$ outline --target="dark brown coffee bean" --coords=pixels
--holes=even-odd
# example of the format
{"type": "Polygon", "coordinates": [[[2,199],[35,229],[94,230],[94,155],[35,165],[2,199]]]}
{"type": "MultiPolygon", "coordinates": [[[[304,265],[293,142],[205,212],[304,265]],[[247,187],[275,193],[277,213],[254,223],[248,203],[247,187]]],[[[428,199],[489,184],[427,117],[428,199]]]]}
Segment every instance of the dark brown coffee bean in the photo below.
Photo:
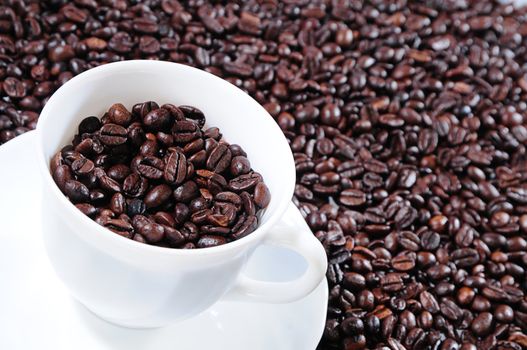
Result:
{"type": "Polygon", "coordinates": [[[159,242],[163,239],[165,232],[164,228],[162,225],[151,222],[148,222],[148,223],[141,225],[138,230],[141,235],[150,243],[155,243],[159,242]]]}
{"type": "Polygon", "coordinates": [[[53,173],[53,178],[58,187],[64,192],[65,192],[65,186],[67,181],[69,180],[73,180],[73,177],[72,172],[69,166],[65,165],[59,165],[55,170],[53,173]]]}
{"type": "Polygon", "coordinates": [[[253,232],[257,227],[258,221],[256,217],[257,216],[247,216],[247,217],[239,226],[237,225],[233,227],[232,232],[233,237],[237,239],[244,237],[249,234],[253,232]]]}
{"type": "Polygon", "coordinates": [[[72,202],[77,203],[88,202],[90,199],[90,194],[88,189],[85,185],[78,181],[70,179],[65,181],[64,186],[64,192],[72,202]]]}
{"type": "Polygon", "coordinates": [[[440,308],[439,304],[434,296],[430,293],[426,291],[424,291],[420,293],[419,299],[423,308],[427,311],[433,314],[439,313],[440,309],[440,308]]]}
{"type": "Polygon", "coordinates": [[[249,172],[251,168],[249,160],[246,157],[242,156],[235,156],[234,158],[233,156],[230,166],[230,171],[233,176],[237,177],[237,176],[245,174],[249,172]]]}
{"type": "Polygon", "coordinates": [[[170,153],[167,160],[165,167],[163,176],[166,181],[171,184],[176,185],[183,183],[187,176],[187,163],[186,158],[184,154],[176,150],[176,151],[170,153]]]}
{"type": "Polygon", "coordinates": [[[71,45],[58,45],[48,50],[48,58],[53,62],[61,62],[69,60],[75,57],[75,52],[71,45]]]}
{"type": "Polygon", "coordinates": [[[164,108],[158,108],[152,110],[145,115],[144,114],[143,121],[144,125],[150,130],[155,131],[164,130],[170,125],[171,119],[171,112],[164,108]]]}
{"type": "Polygon", "coordinates": [[[493,323],[493,317],[491,313],[487,312],[482,312],[475,318],[474,319],[471,325],[471,328],[472,332],[478,336],[483,336],[487,335],[490,331],[493,323]]]}
{"type": "Polygon", "coordinates": [[[75,205],[83,214],[93,218],[97,212],[97,210],[93,205],[86,203],[80,203],[75,205]]]}
{"type": "Polygon", "coordinates": [[[480,257],[478,251],[474,249],[470,248],[461,248],[463,249],[458,249],[452,252],[452,259],[459,267],[463,268],[467,267],[471,267],[478,263],[480,257]]]}
{"type": "Polygon", "coordinates": [[[229,189],[235,192],[240,192],[249,190],[256,186],[262,179],[261,175],[255,172],[247,174],[241,175],[229,181],[228,186],[229,189]]]}
{"type": "Polygon", "coordinates": [[[125,197],[120,193],[115,193],[112,197],[110,201],[110,209],[117,215],[119,215],[127,212],[127,205],[125,197]]]}
{"type": "Polygon", "coordinates": [[[110,123],[102,126],[100,130],[100,139],[103,144],[109,146],[115,146],[123,144],[127,141],[127,133],[126,129],[119,125],[110,123]]]}
{"type": "Polygon", "coordinates": [[[147,192],[144,198],[144,202],[147,208],[153,208],[158,207],[165,203],[172,195],[172,190],[169,185],[161,184],[153,188],[147,192]]]}
{"type": "Polygon", "coordinates": [[[128,196],[133,197],[139,197],[143,196],[146,192],[148,188],[148,180],[135,173],[133,173],[126,177],[123,183],[122,189],[124,193],[128,196]]]}
{"type": "Polygon", "coordinates": [[[104,176],[99,177],[99,184],[104,191],[109,192],[120,192],[121,190],[121,185],[116,181],[110,177],[106,175],[102,175],[104,176]]]}
{"type": "Polygon", "coordinates": [[[71,168],[75,174],[80,175],[80,176],[89,174],[93,171],[94,167],[94,165],[92,161],[86,158],[80,158],[76,160],[71,164],[71,168]]]}
{"type": "Polygon", "coordinates": [[[255,186],[254,193],[254,202],[258,207],[263,208],[267,207],[271,199],[271,195],[269,190],[266,185],[262,182],[260,182],[255,186]]]}
{"type": "Polygon", "coordinates": [[[120,182],[124,180],[130,173],[130,168],[127,166],[123,164],[116,164],[108,169],[107,174],[109,176],[113,179],[120,182]]]}
{"type": "Polygon", "coordinates": [[[163,176],[165,166],[164,162],[160,159],[152,156],[147,156],[140,160],[137,169],[138,173],[148,179],[161,179],[163,176]]]}
{"type": "Polygon", "coordinates": [[[119,103],[112,105],[108,111],[108,117],[111,122],[122,126],[127,126],[130,124],[132,117],[131,113],[127,110],[125,106],[120,103],[119,103]]]}
{"type": "Polygon", "coordinates": [[[231,164],[232,156],[231,152],[227,145],[220,143],[217,147],[213,149],[207,159],[206,164],[207,169],[212,170],[215,172],[220,173],[224,172],[231,164]]]}
{"type": "Polygon", "coordinates": [[[93,133],[100,129],[101,125],[100,119],[94,116],[92,116],[84,119],[83,119],[79,125],[78,130],[80,134],[89,133],[93,133]]]}
{"type": "Polygon", "coordinates": [[[174,137],[174,141],[178,143],[187,143],[192,141],[198,138],[201,134],[199,128],[197,124],[191,121],[187,120],[181,120],[175,122],[172,129],[172,133],[174,137]]]}
{"type": "Polygon", "coordinates": [[[180,186],[176,188],[173,192],[174,199],[178,202],[188,203],[194,198],[198,195],[198,188],[195,182],[193,181],[187,181],[180,186]]]}
{"type": "Polygon", "coordinates": [[[11,77],[9,77],[3,81],[3,89],[6,95],[7,94],[9,97],[14,98],[21,98],[25,96],[26,96],[26,88],[23,83],[19,80],[15,78],[11,77]]]}
{"type": "Polygon", "coordinates": [[[197,243],[197,247],[199,248],[203,248],[212,247],[220,245],[227,243],[225,237],[219,236],[203,235],[203,237],[202,235],[197,243]]]}
{"type": "Polygon", "coordinates": [[[340,196],[340,202],[343,204],[347,206],[354,207],[360,206],[366,203],[366,194],[358,190],[348,189],[343,191],[342,192],[340,196]]]}
{"type": "Polygon", "coordinates": [[[404,253],[397,256],[392,259],[391,262],[393,268],[398,271],[407,271],[412,270],[415,266],[415,261],[416,257],[415,253],[411,252],[412,253],[404,253]]]}

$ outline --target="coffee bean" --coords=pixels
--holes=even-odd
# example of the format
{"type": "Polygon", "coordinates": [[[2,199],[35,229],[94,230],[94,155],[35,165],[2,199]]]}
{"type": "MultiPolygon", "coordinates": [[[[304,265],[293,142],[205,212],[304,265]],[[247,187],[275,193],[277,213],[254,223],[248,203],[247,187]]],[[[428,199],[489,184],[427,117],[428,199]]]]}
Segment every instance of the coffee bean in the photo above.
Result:
{"type": "Polygon", "coordinates": [[[254,173],[247,174],[241,175],[229,181],[228,188],[235,192],[240,192],[249,190],[255,187],[257,183],[261,182],[261,175],[254,173]]]}
{"type": "Polygon", "coordinates": [[[110,123],[102,126],[100,130],[100,139],[103,144],[109,146],[115,146],[120,145],[125,143],[127,139],[127,133],[126,129],[119,125],[110,123]]]}
{"type": "Polygon", "coordinates": [[[209,157],[207,158],[206,165],[207,169],[212,170],[217,173],[221,173],[227,169],[231,165],[232,156],[231,152],[227,145],[221,143],[211,151],[209,157]]]}
{"type": "Polygon", "coordinates": [[[439,304],[434,296],[430,293],[426,291],[422,291],[419,296],[422,307],[427,311],[433,314],[437,313],[441,310],[439,304]]]}
{"type": "Polygon", "coordinates": [[[412,270],[415,266],[415,264],[416,254],[412,252],[410,253],[403,253],[393,258],[391,261],[392,266],[395,270],[400,271],[407,271],[412,270]]]}
{"type": "Polygon", "coordinates": [[[245,174],[249,172],[251,168],[249,160],[244,156],[234,156],[232,159],[230,166],[230,171],[233,176],[237,177],[237,176],[245,174]]]}
{"type": "Polygon", "coordinates": [[[187,143],[199,138],[201,133],[198,126],[193,121],[185,120],[180,120],[175,122],[172,129],[172,133],[174,137],[174,141],[178,143],[187,143]]]}
{"type": "Polygon", "coordinates": [[[491,313],[487,312],[482,312],[474,319],[471,325],[471,328],[472,332],[478,336],[484,336],[488,334],[491,329],[493,321],[493,317],[491,313]]]}
{"type": "Polygon", "coordinates": [[[156,157],[152,156],[146,156],[140,160],[138,166],[137,164],[137,169],[138,173],[148,179],[152,179],[157,180],[162,178],[163,176],[165,166],[164,162],[160,159],[156,157]]]}
{"type": "Polygon", "coordinates": [[[256,229],[257,225],[257,220],[256,216],[249,216],[240,223],[240,222],[232,228],[233,236],[237,239],[241,238],[251,233],[256,229]]]}
{"type": "Polygon", "coordinates": [[[123,126],[127,126],[130,124],[132,116],[130,112],[127,110],[125,106],[120,103],[119,103],[112,105],[108,111],[108,114],[109,120],[113,123],[123,126]]]}
{"type": "Polygon", "coordinates": [[[170,111],[164,108],[156,108],[147,113],[143,118],[143,122],[146,127],[150,130],[155,131],[163,130],[170,126],[171,116],[170,111]]]}
{"type": "Polygon", "coordinates": [[[474,249],[470,248],[461,248],[463,249],[458,249],[452,252],[452,259],[458,266],[463,268],[467,267],[471,267],[477,264],[480,258],[478,251],[474,249]]]}
{"type": "Polygon", "coordinates": [[[362,192],[359,190],[348,189],[343,191],[342,192],[340,196],[340,202],[344,205],[352,207],[355,207],[360,206],[366,203],[366,194],[362,192]]]}
{"type": "Polygon", "coordinates": [[[88,189],[85,185],[78,181],[70,179],[65,181],[64,186],[64,193],[71,201],[75,203],[88,202],[90,194],[88,189]]]}
{"type": "Polygon", "coordinates": [[[162,240],[164,236],[164,229],[162,225],[154,223],[149,222],[141,226],[138,230],[141,235],[150,243],[156,243],[162,240]]]}
{"type": "Polygon", "coordinates": [[[180,186],[176,188],[173,192],[174,199],[179,202],[187,203],[189,202],[198,195],[198,188],[195,182],[193,181],[187,181],[180,186]]]}
{"type": "Polygon", "coordinates": [[[115,193],[112,197],[110,201],[110,209],[117,215],[119,215],[127,212],[127,205],[125,197],[120,193],[115,193]]]}
{"type": "Polygon", "coordinates": [[[212,247],[220,245],[227,243],[226,239],[224,237],[220,236],[202,235],[197,243],[197,247],[199,248],[203,248],[212,247]]]}
{"type": "Polygon", "coordinates": [[[69,60],[75,57],[75,52],[71,45],[58,45],[48,50],[48,58],[53,62],[61,62],[69,60]]]}
{"type": "Polygon", "coordinates": [[[19,80],[15,78],[11,77],[9,77],[5,79],[3,83],[3,87],[5,94],[12,98],[21,98],[25,96],[26,94],[26,88],[24,84],[19,80]]]}
{"type": "Polygon", "coordinates": [[[494,318],[499,322],[505,323],[509,323],[513,321],[514,319],[514,310],[509,305],[501,304],[502,305],[498,305],[494,311],[494,318]]]}
{"type": "Polygon", "coordinates": [[[468,305],[472,303],[476,294],[474,290],[472,288],[468,287],[461,287],[458,292],[457,295],[457,299],[461,306],[462,305],[468,305]]]}
{"type": "Polygon", "coordinates": [[[255,186],[254,191],[254,203],[259,206],[257,207],[263,208],[267,207],[271,199],[271,195],[269,190],[266,185],[262,182],[260,182],[255,186]]]}
{"type": "Polygon", "coordinates": [[[171,184],[178,185],[182,183],[186,179],[187,175],[187,163],[185,155],[181,152],[175,150],[169,155],[165,166],[163,176],[166,181],[171,184]]]}
{"type": "Polygon", "coordinates": [[[83,213],[83,214],[93,218],[96,213],[97,213],[97,209],[92,205],[87,203],[82,203],[74,205],[83,213]]]}
{"type": "Polygon", "coordinates": [[[148,187],[148,183],[147,179],[142,177],[139,174],[133,173],[126,177],[123,183],[122,189],[124,193],[128,196],[133,197],[139,197],[143,196],[146,192],[148,187]]]}
{"type": "Polygon", "coordinates": [[[170,198],[172,194],[172,190],[169,185],[161,184],[153,188],[147,192],[144,198],[144,202],[147,208],[153,208],[161,206],[164,203],[170,198]]]}
{"type": "Polygon", "coordinates": [[[446,298],[441,302],[440,307],[441,314],[442,314],[448,319],[452,321],[456,321],[457,320],[462,316],[462,312],[458,305],[454,302],[451,300],[446,298]]]}
{"type": "Polygon", "coordinates": [[[53,173],[53,178],[58,187],[64,192],[65,190],[66,181],[73,180],[73,177],[72,172],[70,167],[66,165],[59,165],[55,170],[53,173]]]}

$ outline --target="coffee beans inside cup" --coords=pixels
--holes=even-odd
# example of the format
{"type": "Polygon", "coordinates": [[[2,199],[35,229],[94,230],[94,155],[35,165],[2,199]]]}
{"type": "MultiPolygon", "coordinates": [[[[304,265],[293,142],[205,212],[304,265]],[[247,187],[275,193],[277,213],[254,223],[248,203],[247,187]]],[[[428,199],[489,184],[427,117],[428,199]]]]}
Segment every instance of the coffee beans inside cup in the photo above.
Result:
{"type": "Polygon", "coordinates": [[[123,104],[116,103],[100,118],[90,116],[82,120],[71,144],[64,147],[52,158],[50,166],[53,178],[60,189],[78,209],[101,225],[119,235],[140,242],[159,246],[188,249],[217,246],[245,237],[257,228],[261,212],[270,203],[270,193],[260,174],[252,169],[247,155],[240,146],[226,142],[217,127],[204,128],[206,119],[203,111],[191,106],[159,105],[154,101],[135,104],[130,112],[123,104]]]}

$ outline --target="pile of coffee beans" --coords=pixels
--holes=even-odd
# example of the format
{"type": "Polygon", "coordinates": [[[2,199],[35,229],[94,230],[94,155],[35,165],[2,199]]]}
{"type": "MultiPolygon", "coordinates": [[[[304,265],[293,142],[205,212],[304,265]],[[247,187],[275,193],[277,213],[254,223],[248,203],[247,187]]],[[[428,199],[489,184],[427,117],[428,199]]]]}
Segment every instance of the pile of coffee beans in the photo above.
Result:
{"type": "Polygon", "coordinates": [[[162,59],[197,66],[231,81],[262,103],[281,126],[294,152],[298,176],[294,200],[328,253],[330,294],[328,318],[320,349],[527,349],[527,315],[526,280],[527,258],[527,11],[495,0],[325,0],[169,1],[92,0],[29,2],[6,0],[0,10],[0,77],[4,99],[0,103],[0,143],[35,126],[37,114],[49,95],[61,84],[86,69],[106,62],[134,58],[162,59]]]}
{"type": "Polygon", "coordinates": [[[165,104],[160,106],[152,100],[134,105],[131,112],[122,104],[118,103],[111,106],[101,119],[91,116],[82,120],[71,145],[65,146],[51,160],[50,169],[56,184],[77,208],[101,225],[122,236],[141,242],[159,246],[188,249],[218,246],[245,237],[258,227],[258,214],[270,203],[270,193],[260,174],[252,170],[247,155],[239,145],[229,144],[222,139],[222,135],[217,127],[204,128],[206,116],[196,107],[165,104]]]}

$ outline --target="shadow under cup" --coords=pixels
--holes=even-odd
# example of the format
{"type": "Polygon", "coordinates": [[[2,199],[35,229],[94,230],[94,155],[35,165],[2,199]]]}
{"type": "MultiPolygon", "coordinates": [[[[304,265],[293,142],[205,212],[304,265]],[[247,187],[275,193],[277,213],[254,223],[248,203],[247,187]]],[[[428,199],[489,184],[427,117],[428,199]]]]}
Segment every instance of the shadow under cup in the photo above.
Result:
{"type": "Polygon", "coordinates": [[[287,142],[279,127],[265,110],[247,94],[224,80],[197,69],[174,63],[155,61],[127,61],[104,65],[81,74],[67,83],[56,92],[45,106],[37,126],[39,162],[43,172],[43,227],[46,249],[56,272],[78,300],[101,317],[116,323],[136,327],[157,327],[196,314],[211,305],[230,288],[247,260],[269,229],[285,211],[292,198],[295,180],[294,161],[287,142]],[[136,103],[149,100],[162,104],[189,105],[202,109],[207,119],[207,126],[217,126],[228,143],[241,145],[247,153],[253,169],[262,175],[271,193],[271,201],[260,220],[259,228],[248,236],[222,246],[189,251],[151,246],[135,242],[111,233],[78,211],[58,189],[49,172],[49,162],[55,153],[71,141],[81,120],[92,115],[100,117],[113,103],[122,103],[129,109],[136,103]]]}

